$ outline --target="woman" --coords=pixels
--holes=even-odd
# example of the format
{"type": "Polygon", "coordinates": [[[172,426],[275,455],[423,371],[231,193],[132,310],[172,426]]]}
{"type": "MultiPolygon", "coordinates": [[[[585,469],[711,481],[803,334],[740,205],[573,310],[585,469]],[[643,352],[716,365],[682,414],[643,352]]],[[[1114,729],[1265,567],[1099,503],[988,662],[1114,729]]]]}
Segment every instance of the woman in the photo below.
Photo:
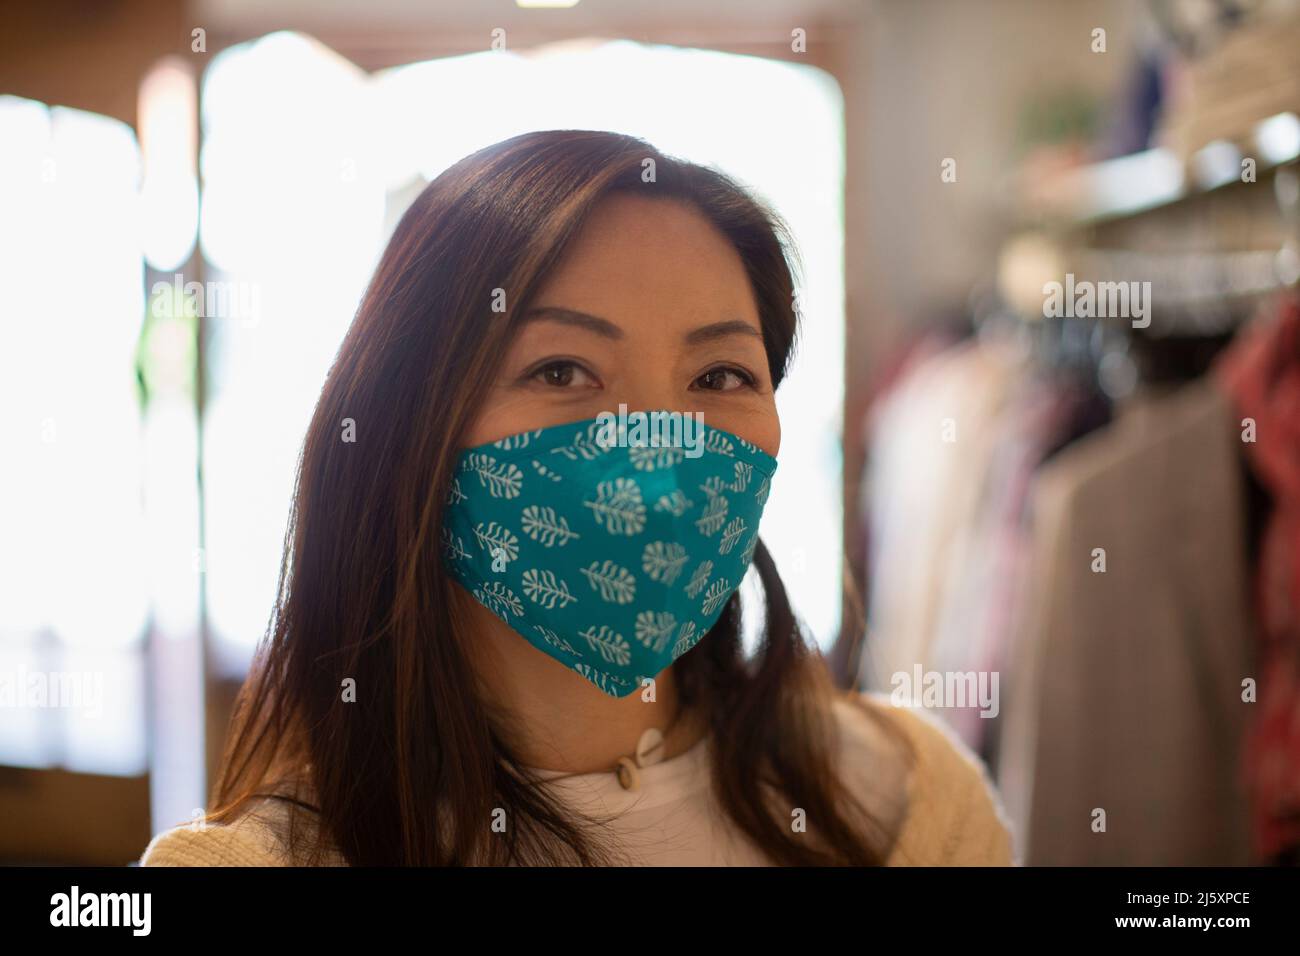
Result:
{"type": "Polygon", "coordinates": [[[468,156],[429,185],[401,220],[336,359],[306,436],[273,624],[238,703],[211,814],[154,838],[143,864],[1010,864],[1010,839],[982,766],[935,722],[865,695],[836,693],[820,658],[799,631],[772,559],[756,534],[781,439],[774,395],[789,362],[796,333],[792,278],[779,221],[722,174],[666,157],[638,139],[604,132],[552,131],[521,135],[468,156]],[[765,592],[761,647],[750,657],[741,644],[739,580],[752,561],[765,592]],[[681,413],[677,446],[607,426],[620,408],[681,413]]]}

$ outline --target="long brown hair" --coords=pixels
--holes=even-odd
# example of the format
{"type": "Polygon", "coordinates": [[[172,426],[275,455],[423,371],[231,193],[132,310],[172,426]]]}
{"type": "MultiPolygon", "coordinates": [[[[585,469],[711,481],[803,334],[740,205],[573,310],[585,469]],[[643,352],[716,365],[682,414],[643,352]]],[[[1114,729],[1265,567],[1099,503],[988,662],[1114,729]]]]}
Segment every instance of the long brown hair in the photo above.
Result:
{"type": "MultiPolygon", "coordinates": [[[[293,858],[318,862],[331,850],[351,864],[600,863],[617,860],[592,820],[574,817],[520,769],[508,729],[479,696],[464,642],[471,633],[462,598],[440,560],[441,514],[463,438],[534,292],[601,198],[620,190],[690,203],[734,243],[754,289],[773,383],[782,381],[798,329],[788,232],[778,218],[722,173],[665,156],[640,139],[606,132],[566,130],[523,134],[479,151],[452,166],[425,188],[398,224],[327,378],[302,448],[274,614],[236,706],[209,819],[226,823],[269,794],[295,806],[285,840],[293,858]],[[506,835],[490,832],[492,809],[503,807],[511,824],[506,835]],[[491,309],[497,289],[507,290],[505,312],[491,309]],[[358,690],[356,703],[341,699],[347,678],[358,690]],[[320,839],[308,839],[302,808],[320,839]],[[340,440],[347,418],[356,441],[340,440]]],[[[890,838],[833,771],[833,685],[819,654],[797,624],[771,556],[761,542],[753,553],[766,604],[761,645],[751,658],[742,649],[739,590],[700,645],[674,663],[682,705],[706,714],[715,754],[711,785],[725,813],[773,862],[785,864],[870,864],[883,862],[890,838]],[[792,832],[791,810],[805,811],[808,832],[792,832]]]]}

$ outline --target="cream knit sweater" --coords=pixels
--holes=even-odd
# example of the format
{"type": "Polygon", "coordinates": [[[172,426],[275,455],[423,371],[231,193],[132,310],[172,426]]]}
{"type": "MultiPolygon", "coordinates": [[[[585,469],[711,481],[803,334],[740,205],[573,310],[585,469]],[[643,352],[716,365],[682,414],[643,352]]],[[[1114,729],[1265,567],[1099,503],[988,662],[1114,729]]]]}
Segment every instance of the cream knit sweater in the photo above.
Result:
{"type": "MultiPolygon", "coordinates": [[[[947,727],[923,711],[893,707],[881,694],[858,694],[871,710],[903,731],[915,750],[915,763],[910,773],[897,749],[879,726],[846,700],[836,700],[840,771],[859,799],[897,835],[886,865],[937,866],[1003,866],[1016,864],[1009,824],[984,766],[947,727]]],[[[646,865],[768,865],[761,853],[729,824],[714,803],[709,786],[709,743],[707,739],[689,751],[641,770],[641,785],[635,793],[623,790],[612,774],[585,774],[550,783],[573,809],[619,813],[614,828],[631,861],[646,865]]],[[[258,809],[227,825],[181,825],[154,836],[140,860],[144,866],[291,866],[276,835],[288,812],[282,801],[265,801],[258,809]]],[[[346,865],[337,855],[331,864],[346,865]]]]}

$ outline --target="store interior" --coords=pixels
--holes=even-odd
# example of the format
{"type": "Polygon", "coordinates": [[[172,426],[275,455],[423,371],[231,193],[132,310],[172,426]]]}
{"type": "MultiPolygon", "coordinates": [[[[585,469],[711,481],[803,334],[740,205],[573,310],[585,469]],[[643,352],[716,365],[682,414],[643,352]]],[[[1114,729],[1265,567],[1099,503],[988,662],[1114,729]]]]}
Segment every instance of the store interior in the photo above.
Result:
{"type": "Polygon", "coordinates": [[[160,830],[202,815],[239,688],[268,623],[300,440],[324,376],[389,234],[423,185],[470,151],[527,129],[606,128],[642,136],[664,151],[728,169],[788,219],[802,262],[797,356],[778,398],[785,440],[762,532],[805,628],[841,687],[929,707],[988,765],[1026,865],[1296,865],[1300,860],[1300,0],[667,0],[537,5],[513,2],[130,0],[98,6],[55,0],[14,10],[0,42],[0,383],[8,412],[0,504],[0,863],[128,866],[160,830]],[[29,675],[86,676],[77,707],[32,704],[29,675]],[[188,282],[225,296],[195,303],[188,282]]]}

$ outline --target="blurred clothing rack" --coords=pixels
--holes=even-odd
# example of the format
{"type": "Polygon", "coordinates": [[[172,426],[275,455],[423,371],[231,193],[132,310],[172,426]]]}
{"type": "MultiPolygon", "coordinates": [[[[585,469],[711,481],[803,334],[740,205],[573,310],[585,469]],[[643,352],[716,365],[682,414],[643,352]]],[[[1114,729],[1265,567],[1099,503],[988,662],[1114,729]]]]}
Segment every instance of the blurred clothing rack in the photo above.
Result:
{"type": "Polygon", "coordinates": [[[868,626],[835,654],[848,669],[846,684],[888,693],[900,673],[1001,675],[1000,714],[946,701],[943,717],[990,764],[1016,826],[1020,852],[1029,863],[1231,865],[1284,857],[1287,837],[1261,808],[1261,794],[1286,793],[1287,782],[1264,783],[1262,766],[1290,744],[1278,730],[1292,703],[1273,704],[1273,728],[1264,744],[1238,697],[1241,676],[1256,673],[1257,633],[1251,583],[1260,573],[1252,532],[1269,518],[1246,508],[1258,489],[1244,462],[1235,396],[1215,381],[1213,371],[1248,326],[1271,324],[1279,305],[1295,304],[1300,271],[1297,163],[1295,155],[1260,169],[1258,178],[1163,190],[1163,198],[1041,220],[1008,247],[996,287],[971,303],[971,338],[954,347],[921,346],[865,422],[869,458],[863,498],[868,626]],[[1141,283],[1151,311],[1145,324],[1128,315],[1068,317],[1045,315],[1046,282],[1141,283]],[[1094,808],[1106,808],[1115,839],[1100,839],[1087,820],[1094,808]],[[960,436],[947,449],[935,439],[943,420],[960,436]],[[1096,574],[1094,546],[1112,564],[1096,574]]]}

